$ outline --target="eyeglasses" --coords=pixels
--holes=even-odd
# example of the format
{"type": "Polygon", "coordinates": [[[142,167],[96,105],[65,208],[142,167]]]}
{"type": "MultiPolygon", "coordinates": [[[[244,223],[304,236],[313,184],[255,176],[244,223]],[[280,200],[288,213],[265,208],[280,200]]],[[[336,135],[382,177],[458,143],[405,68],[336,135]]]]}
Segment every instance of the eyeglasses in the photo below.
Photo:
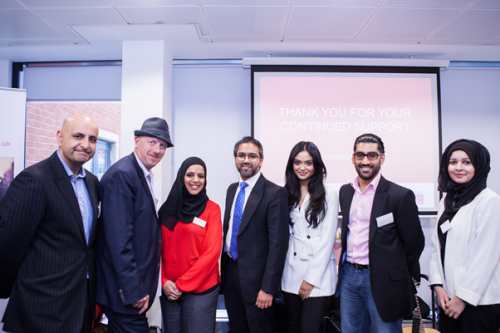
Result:
{"type": "Polygon", "coordinates": [[[365,156],[371,161],[375,161],[381,154],[374,152],[369,152],[365,154],[366,153],[361,152],[357,152],[353,154],[353,155],[356,160],[363,160],[365,156]]]}
{"type": "Polygon", "coordinates": [[[238,159],[242,161],[244,161],[247,157],[249,161],[256,161],[260,156],[256,154],[252,153],[248,154],[242,153],[238,153],[237,156],[238,159]]]}

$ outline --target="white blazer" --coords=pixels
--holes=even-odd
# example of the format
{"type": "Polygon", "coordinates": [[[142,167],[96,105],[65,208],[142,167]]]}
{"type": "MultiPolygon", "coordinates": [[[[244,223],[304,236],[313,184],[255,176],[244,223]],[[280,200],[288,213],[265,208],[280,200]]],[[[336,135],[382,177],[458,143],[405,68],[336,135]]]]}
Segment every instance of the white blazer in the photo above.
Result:
{"type": "MultiPolygon", "coordinates": [[[[438,225],[433,235],[433,249],[430,262],[430,277],[429,284],[442,284],[450,298],[457,296],[473,306],[482,305],[500,304],[500,196],[487,187],[469,204],[461,207],[452,220],[451,227],[447,233],[444,273],[440,252],[440,245],[437,231],[438,225]]],[[[444,197],[440,203],[440,207],[437,221],[444,211],[444,197]]]]}
{"type": "Polygon", "coordinates": [[[289,245],[285,266],[282,278],[282,290],[289,293],[298,294],[301,285],[304,280],[313,285],[314,287],[309,297],[329,296],[334,294],[337,278],[335,259],[333,251],[338,220],[339,201],[335,190],[325,186],[327,206],[327,211],[324,220],[315,228],[310,227],[304,214],[309,203],[309,194],[307,194],[300,210],[296,207],[290,213],[291,219],[294,224],[289,227],[290,232],[289,245]]]}

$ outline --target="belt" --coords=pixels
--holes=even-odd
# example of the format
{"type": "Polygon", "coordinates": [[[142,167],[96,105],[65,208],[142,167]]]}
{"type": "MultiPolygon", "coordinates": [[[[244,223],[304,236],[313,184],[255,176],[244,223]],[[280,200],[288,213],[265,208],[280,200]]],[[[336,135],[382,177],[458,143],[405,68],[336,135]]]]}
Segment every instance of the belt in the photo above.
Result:
{"type": "Polygon", "coordinates": [[[348,262],[349,264],[353,266],[357,269],[359,270],[368,269],[368,265],[363,265],[355,263],[348,262]]]}

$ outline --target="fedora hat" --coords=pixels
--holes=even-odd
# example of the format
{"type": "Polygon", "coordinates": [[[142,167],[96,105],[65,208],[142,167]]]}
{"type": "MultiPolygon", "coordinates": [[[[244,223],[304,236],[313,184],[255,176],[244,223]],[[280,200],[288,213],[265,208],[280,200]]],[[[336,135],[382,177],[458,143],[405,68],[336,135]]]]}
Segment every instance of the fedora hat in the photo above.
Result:
{"type": "Polygon", "coordinates": [[[167,122],[163,118],[154,117],[145,120],[142,126],[141,130],[135,130],[134,133],[135,136],[146,136],[155,137],[163,140],[167,142],[168,147],[172,147],[174,146],[170,138],[169,129],[167,122]]]}

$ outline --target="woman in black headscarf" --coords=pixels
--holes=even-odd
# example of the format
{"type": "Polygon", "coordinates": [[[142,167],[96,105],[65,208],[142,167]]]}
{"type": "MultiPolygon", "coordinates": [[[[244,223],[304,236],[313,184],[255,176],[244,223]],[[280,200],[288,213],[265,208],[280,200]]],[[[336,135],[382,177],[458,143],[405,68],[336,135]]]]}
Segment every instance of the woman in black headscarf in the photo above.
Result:
{"type": "Polygon", "coordinates": [[[178,172],[170,193],[166,201],[159,210],[159,216],[162,226],[162,295],[160,299],[165,329],[166,332],[214,332],[215,328],[216,310],[220,279],[218,261],[221,252],[222,242],[221,208],[215,203],[209,200],[206,191],[206,165],[202,160],[196,157],[190,157],[183,162],[178,172]]]}
{"type": "Polygon", "coordinates": [[[434,289],[440,309],[438,320],[438,328],[442,333],[451,332],[491,332],[497,333],[500,327],[500,196],[487,187],[487,177],[490,170],[490,156],[488,150],[477,141],[461,139],[453,142],[446,148],[441,159],[439,177],[439,190],[446,193],[440,204],[437,221],[437,226],[433,236],[434,249],[431,256],[430,269],[430,283],[434,289]]]}

